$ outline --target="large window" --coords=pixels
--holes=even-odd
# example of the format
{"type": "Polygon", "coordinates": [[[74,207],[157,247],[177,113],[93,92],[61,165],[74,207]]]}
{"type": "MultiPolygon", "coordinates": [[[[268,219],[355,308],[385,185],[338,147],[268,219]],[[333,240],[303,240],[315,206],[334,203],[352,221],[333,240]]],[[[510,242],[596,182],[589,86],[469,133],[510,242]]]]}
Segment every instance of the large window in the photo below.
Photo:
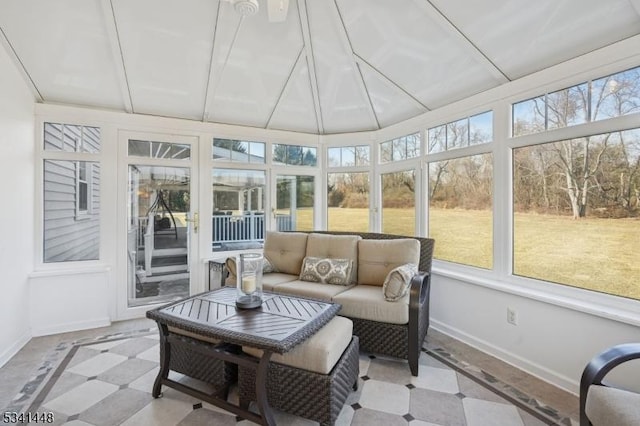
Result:
{"type": "Polygon", "coordinates": [[[382,232],[386,233],[410,236],[415,236],[415,202],[416,198],[415,189],[415,170],[402,171],[382,174],[381,177],[382,201],[382,232]]]}
{"type": "Polygon", "coordinates": [[[213,140],[212,151],[213,161],[228,161],[244,163],[250,163],[265,164],[265,142],[260,142],[246,141],[234,139],[222,139],[216,138],[213,140]]]}
{"type": "Polygon", "coordinates": [[[513,149],[514,249],[514,274],[570,285],[640,300],[640,287],[637,279],[640,275],[640,228],[638,220],[640,216],[640,129],[602,134],[513,149]]]}
{"type": "Polygon", "coordinates": [[[313,176],[299,175],[277,175],[276,180],[276,205],[275,214],[277,231],[311,231],[315,229],[314,224],[314,185],[315,180],[313,176]]]}
{"type": "Polygon", "coordinates": [[[265,220],[266,171],[250,170],[224,169],[215,168],[212,172],[212,186],[213,207],[212,230],[213,251],[257,247],[264,240],[265,220]]]}
{"type": "Polygon", "coordinates": [[[274,144],[273,146],[272,159],[273,163],[279,165],[290,165],[313,166],[317,166],[317,149],[313,147],[300,146],[296,145],[274,144]]]}
{"type": "Polygon", "coordinates": [[[380,162],[385,163],[418,157],[420,154],[420,133],[415,133],[410,135],[405,136],[388,141],[380,143],[380,162]]]}
{"type": "Polygon", "coordinates": [[[89,260],[98,260],[99,254],[100,164],[96,161],[77,160],[78,153],[87,159],[95,159],[95,154],[100,152],[101,137],[99,128],[86,126],[51,123],[44,123],[43,144],[43,259],[44,263],[89,260]],[[76,159],[65,159],[60,157],[70,157],[68,153],[75,154],[76,159]]]}
{"type": "Polygon", "coordinates": [[[327,207],[328,211],[328,229],[334,231],[352,231],[365,232],[369,231],[369,172],[346,172],[344,173],[328,173],[327,177],[328,181],[327,207]]]}
{"type": "Polygon", "coordinates": [[[361,146],[356,146],[340,147],[328,148],[328,167],[334,167],[367,166],[370,164],[370,149],[368,145],[361,146]]]}
{"type": "Polygon", "coordinates": [[[512,134],[517,136],[540,132],[545,130],[572,126],[594,121],[631,114],[640,111],[640,67],[579,84],[568,88],[545,94],[513,104],[512,109],[512,134]]]}
{"type": "Polygon", "coordinates": [[[489,269],[493,267],[493,210],[493,167],[491,154],[476,155],[429,163],[428,175],[429,181],[429,235],[437,241],[434,256],[439,259],[489,269]]]}
{"type": "Polygon", "coordinates": [[[493,141],[493,111],[488,111],[428,129],[428,152],[431,153],[441,152],[489,142],[493,141]]]}

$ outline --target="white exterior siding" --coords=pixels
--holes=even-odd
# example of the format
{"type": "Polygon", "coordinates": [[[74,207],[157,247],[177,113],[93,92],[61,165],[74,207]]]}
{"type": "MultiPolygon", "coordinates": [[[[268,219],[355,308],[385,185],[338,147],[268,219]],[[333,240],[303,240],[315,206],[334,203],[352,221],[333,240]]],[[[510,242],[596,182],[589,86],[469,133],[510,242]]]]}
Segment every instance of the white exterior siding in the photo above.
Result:
{"type": "MultiPolygon", "coordinates": [[[[79,162],[67,160],[44,160],[43,169],[44,188],[43,201],[44,223],[43,262],[54,262],[94,260],[99,259],[99,221],[100,199],[100,164],[95,162],[86,162],[87,202],[87,211],[79,211],[79,162]]],[[[100,148],[100,130],[96,128],[61,124],[45,123],[44,129],[44,150],[72,152],[98,152],[100,148]]]]}

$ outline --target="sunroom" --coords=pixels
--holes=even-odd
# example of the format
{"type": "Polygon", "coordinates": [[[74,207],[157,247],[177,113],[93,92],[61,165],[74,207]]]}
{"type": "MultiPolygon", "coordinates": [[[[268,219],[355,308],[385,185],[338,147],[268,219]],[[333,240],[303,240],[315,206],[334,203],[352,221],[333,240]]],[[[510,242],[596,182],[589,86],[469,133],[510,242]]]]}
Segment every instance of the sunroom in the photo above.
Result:
{"type": "MultiPolygon", "coordinates": [[[[0,365],[4,365],[34,337],[98,328],[145,316],[147,309],[219,286],[219,264],[243,251],[261,249],[267,231],[368,231],[436,239],[431,295],[431,329],[493,356],[576,396],[583,368],[594,355],[619,343],[640,342],[640,4],[635,0],[513,2],[493,0],[481,4],[444,1],[286,1],[274,12],[261,0],[255,16],[241,15],[232,0],[149,1],[100,0],[47,2],[10,0],[0,5],[0,128],[3,199],[1,228],[4,308],[0,312],[0,365]]],[[[617,372],[616,380],[633,387],[640,381],[637,363],[617,372]]]]}

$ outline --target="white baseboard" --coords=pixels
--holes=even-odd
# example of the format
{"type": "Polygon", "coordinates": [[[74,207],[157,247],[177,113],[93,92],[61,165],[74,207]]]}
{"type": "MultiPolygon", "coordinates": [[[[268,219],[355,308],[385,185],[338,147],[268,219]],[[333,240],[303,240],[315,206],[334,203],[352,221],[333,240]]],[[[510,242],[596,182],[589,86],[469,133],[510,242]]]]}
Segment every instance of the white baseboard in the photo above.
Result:
{"type": "Polygon", "coordinates": [[[34,337],[43,336],[61,333],[77,331],[94,328],[103,327],[111,325],[111,320],[107,317],[85,321],[72,322],[40,327],[35,326],[31,329],[34,337]]]}
{"type": "Polygon", "coordinates": [[[5,350],[0,354],[0,367],[4,366],[13,356],[29,342],[32,336],[28,329],[27,331],[5,350]]]}
{"type": "Polygon", "coordinates": [[[579,395],[579,382],[549,369],[520,356],[512,353],[483,340],[477,338],[464,332],[433,319],[431,319],[431,327],[436,330],[444,334],[461,341],[475,348],[491,355],[538,378],[575,395],[579,395]]]}

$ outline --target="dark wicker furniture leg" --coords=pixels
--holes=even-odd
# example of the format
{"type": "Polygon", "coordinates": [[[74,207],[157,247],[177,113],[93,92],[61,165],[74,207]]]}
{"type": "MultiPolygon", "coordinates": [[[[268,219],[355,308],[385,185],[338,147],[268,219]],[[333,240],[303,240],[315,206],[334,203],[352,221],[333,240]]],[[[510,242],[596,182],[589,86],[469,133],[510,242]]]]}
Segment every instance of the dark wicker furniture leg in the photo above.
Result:
{"type": "Polygon", "coordinates": [[[152,389],[152,397],[157,398],[162,396],[161,387],[165,385],[217,406],[255,423],[270,426],[276,425],[272,409],[267,398],[267,377],[272,353],[268,351],[263,351],[263,356],[259,359],[242,354],[237,345],[214,345],[183,336],[178,336],[170,333],[166,324],[158,323],[160,331],[160,368],[152,389]],[[250,412],[247,404],[233,405],[226,400],[229,387],[232,381],[229,373],[237,375],[236,365],[254,372],[255,382],[254,390],[260,415],[250,412]],[[214,394],[207,394],[170,379],[168,375],[170,370],[181,372],[195,378],[202,379],[207,376],[218,380],[205,380],[216,388],[214,394]],[[175,356],[174,351],[185,355],[175,356]],[[204,364],[198,362],[200,358],[205,360],[204,364]],[[202,367],[194,369],[194,363],[202,367]]]}

